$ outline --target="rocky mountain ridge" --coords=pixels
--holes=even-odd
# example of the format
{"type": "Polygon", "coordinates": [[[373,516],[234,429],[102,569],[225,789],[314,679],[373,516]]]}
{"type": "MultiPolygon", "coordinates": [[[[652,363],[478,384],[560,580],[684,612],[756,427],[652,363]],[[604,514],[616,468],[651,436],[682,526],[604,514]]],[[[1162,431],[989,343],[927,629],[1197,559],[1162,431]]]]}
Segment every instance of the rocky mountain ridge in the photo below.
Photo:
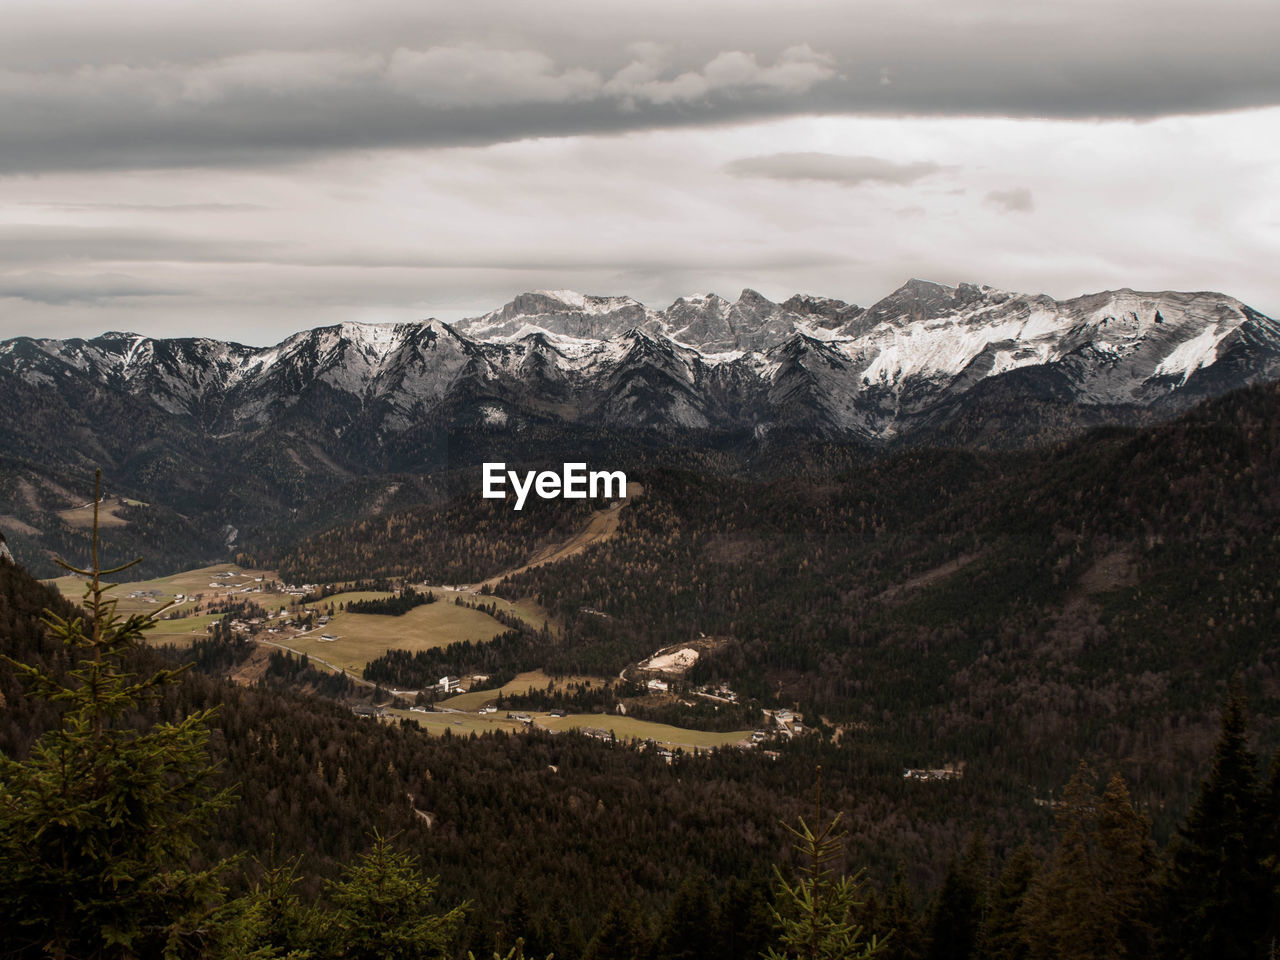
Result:
{"type": "Polygon", "coordinates": [[[868,308],[806,295],[775,303],[749,290],[732,302],[713,295],[682,298],[663,310],[649,310],[633,299],[545,291],[521,295],[497,311],[457,323],[341,324],[304,331],[263,349],[202,338],[162,339],[112,332],[88,340],[13,338],[0,347],[0,524],[18,557],[73,553],[83,546],[83,519],[77,513],[100,466],[115,492],[130,499],[111,535],[123,559],[147,553],[157,572],[225,556],[230,529],[261,540],[265,524],[285,538],[333,525],[336,516],[366,516],[443,496],[486,459],[530,464],[584,459],[637,468],[660,461],[763,476],[844,468],[903,446],[1013,448],[1054,443],[1096,426],[1138,426],[1169,418],[1202,400],[1249,384],[1280,379],[1280,324],[1235,299],[1220,294],[1113,291],[1062,301],[981,287],[912,281],[868,308]]]}
{"type": "Polygon", "coordinates": [[[663,430],[756,430],[801,426],[821,435],[887,443],[918,432],[977,390],[1013,373],[1032,380],[1023,391],[1086,407],[1183,407],[1197,399],[1280,374],[1280,324],[1224,294],[1110,291],[1062,301],[968,284],[953,287],[914,279],[867,309],[821,297],[797,296],[777,304],[748,289],[733,303],[713,294],[683,298],[656,312],[628,297],[592,297],[559,290],[525,293],[493,312],[450,325],[436,320],[393,324],[346,323],[301,332],[272,347],[256,348],[209,339],[155,339],[113,332],[88,340],[14,339],[0,343],[0,376],[38,391],[113,390],[220,436],[266,427],[314,392],[323,392],[345,409],[332,426],[339,433],[355,422],[381,436],[398,434],[432,417],[473,418],[490,428],[513,427],[528,415],[663,430]]]}

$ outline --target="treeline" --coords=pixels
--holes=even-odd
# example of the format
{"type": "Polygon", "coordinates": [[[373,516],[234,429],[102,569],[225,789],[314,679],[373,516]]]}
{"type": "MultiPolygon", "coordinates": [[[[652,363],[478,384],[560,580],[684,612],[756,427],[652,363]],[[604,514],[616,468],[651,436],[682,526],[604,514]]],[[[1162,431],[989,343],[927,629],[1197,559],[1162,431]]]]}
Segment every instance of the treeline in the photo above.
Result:
{"type": "Polygon", "coordinates": [[[498,677],[508,679],[523,671],[538,669],[542,662],[542,652],[552,640],[548,630],[537,632],[525,628],[507,630],[487,642],[455,641],[443,647],[412,652],[401,649],[389,649],[381,656],[368,662],[361,673],[364,679],[387,686],[417,689],[433,685],[443,676],[489,675],[495,684],[498,677]]]}
{"type": "Polygon", "coordinates": [[[673,700],[653,702],[647,699],[627,702],[627,715],[639,719],[691,729],[725,732],[759,727],[762,722],[761,708],[756,703],[717,704],[698,697],[687,701],[673,700]]]}
{"type": "Polygon", "coordinates": [[[561,686],[551,682],[544,688],[534,688],[522,693],[503,694],[496,697],[495,702],[500,709],[519,709],[545,711],[558,708],[573,713],[624,713],[629,717],[696,730],[721,732],[753,728],[761,723],[761,709],[756,703],[717,703],[698,697],[689,700],[675,698],[653,701],[642,683],[619,680],[605,683],[574,682],[561,686]]]}
{"type": "Polygon", "coordinates": [[[297,656],[286,650],[272,650],[268,657],[267,668],[258,685],[274,689],[293,689],[304,688],[325,697],[335,699],[349,696],[353,693],[355,684],[345,673],[318,670],[310,664],[309,658],[305,653],[297,656]]]}
{"type": "Polygon", "coordinates": [[[354,613],[398,616],[402,616],[417,607],[436,602],[437,596],[432,591],[419,592],[410,586],[406,586],[400,592],[385,598],[377,598],[348,602],[345,608],[346,612],[354,613]]]}

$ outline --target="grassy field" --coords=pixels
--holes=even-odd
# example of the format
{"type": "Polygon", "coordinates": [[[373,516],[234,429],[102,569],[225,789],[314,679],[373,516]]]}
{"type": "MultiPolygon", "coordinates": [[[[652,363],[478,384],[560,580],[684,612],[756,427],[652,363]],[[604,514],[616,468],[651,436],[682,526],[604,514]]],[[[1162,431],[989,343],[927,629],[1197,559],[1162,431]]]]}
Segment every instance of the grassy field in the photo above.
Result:
{"type": "MultiPolygon", "coordinates": [[[[128,501],[117,499],[109,498],[99,503],[98,522],[101,528],[125,526],[127,521],[113,512],[126,504],[137,504],[137,501],[128,501]]],[[[92,501],[83,506],[60,511],[58,515],[68,524],[75,527],[88,528],[92,526],[94,510],[94,505],[92,501]]]]}
{"type": "Polygon", "coordinates": [[[456,735],[468,735],[473,732],[480,734],[497,730],[514,731],[524,729],[524,723],[506,719],[504,714],[484,715],[430,712],[423,713],[406,710],[393,709],[388,712],[397,718],[407,718],[417,721],[426,732],[435,735],[441,735],[447,730],[456,735]]]}
{"type": "Polygon", "coordinates": [[[529,599],[523,599],[513,602],[494,596],[485,596],[473,591],[460,591],[438,586],[430,586],[430,590],[447,602],[452,603],[455,597],[461,596],[465,602],[487,604],[494,603],[498,610],[518,617],[535,630],[540,630],[546,622],[555,630],[559,630],[559,624],[552,619],[548,612],[529,599]]]}
{"type": "Polygon", "coordinates": [[[580,729],[589,728],[612,731],[619,740],[643,740],[652,739],[660,745],[672,748],[681,747],[687,750],[706,749],[749,741],[753,730],[744,730],[725,732],[712,732],[693,730],[622,716],[599,714],[571,714],[562,718],[557,718],[530,714],[536,717],[536,725],[551,730],[580,729]]]}
{"type": "Polygon", "coordinates": [[[609,681],[604,678],[583,676],[553,677],[540,670],[521,673],[500,688],[492,688],[473,690],[442,701],[441,706],[458,710],[474,711],[486,703],[495,699],[499,693],[506,695],[525,693],[532,689],[544,689],[549,683],[553,683],[558,687],[584,682],[594,686],[601,685],[609,681]]]}
{"type": "Polygon", "coordinates": [[[175,620],[159,620],[154,628],[148,631],[146,637],[150,642],[162,644],[173,643],[180,646],[189,642],[193,635],[203,638],[207,635],[207,626],[218,619],[218,615],[195,615],[175,620]]]}
{"type": "MultiPolygon", "coordinates": [[[[293,637],[275,637],[276,641],[298,652],[316,656],[358,674],[367,663],[393,648],[414,652],[443,646],[456,641],[487,641],[506,628],[486,614],[442,601],[415,608],[401,616],[391,616],[337,612],[324,627],[293,637]],[[333,641],[321,640],[322,633],[336,637],[333,641]]],[[[346,602],[351,599],[387,595],[348,593],[326,598],[323,604],[346,602]]]]}
{"type": "MultiPolygon", "coordinates": [[[[222,599],[233,596],[251,600],[269,609],[288,602],[290,597],[267,593],[240,593],[246,587],[252,590],[261,586],[254,578],[275,579],[277,575],[273,571],[245,570],[232,564],[219,564],[150,580],[123,582],[111,592],[111,596],[119,599],[118,610],[124,614],[153,611],[179,594],[186,596],[185,606],[190,606],[195,596],[202,596],[205,600],[222,599]],[[131,598],[130,593],[153,591],[157,595],[148,599],[131,598]],[[232,572],[237,576],[222,579],[217,575],[232,572]]],[[[84,577],[69,575],[48,582],[74,603],[82,600],[85,586],[84,577]]]]}
{"type": "MultiPolygon", "coordinates": [[[[542,712],[519,711],[531,717],[536,727],[552,731],[590,729],[611,730],[619,741],[650,740],[670,749],[701,750],[749,742],[751,729],[719,733],[692,730],[631,718],[600,714],[571,714],[565,717],[551,717],[542,712]]],[[[472,713],[415,712],[406,710],[391,710],[391,715],[417,720],[426,732],[437,735],[449,730],[456,734],[481,733],[497,729],[510,730],[523,728],[523,723],[506,719],[506,711],[483,716],[472,713]]]]}

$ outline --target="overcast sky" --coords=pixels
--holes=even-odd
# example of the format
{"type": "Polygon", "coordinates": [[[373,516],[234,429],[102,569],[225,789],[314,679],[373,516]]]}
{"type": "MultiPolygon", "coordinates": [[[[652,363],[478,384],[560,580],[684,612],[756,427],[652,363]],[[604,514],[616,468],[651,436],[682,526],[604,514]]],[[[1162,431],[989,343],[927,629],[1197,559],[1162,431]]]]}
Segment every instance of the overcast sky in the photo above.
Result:
{"type": "Polygon", "coordinates": [[[263,345],[302,328],[341,321],[453,320],[484,312],[531,288],[568,288],[595,294],[630,294],[655,307],[687,293],[757,291],[777,300],[802,291],[868,304],[913,276],[1067,296],[1108,288],[1221,290],[1280,316],[1280,4],[1272,0],[786,0],[644,0],[260,2],[189,0],[5,0],[0,46],[0,335],[89,336],[111,329],[172,336],[206,335],[263,345]]]}

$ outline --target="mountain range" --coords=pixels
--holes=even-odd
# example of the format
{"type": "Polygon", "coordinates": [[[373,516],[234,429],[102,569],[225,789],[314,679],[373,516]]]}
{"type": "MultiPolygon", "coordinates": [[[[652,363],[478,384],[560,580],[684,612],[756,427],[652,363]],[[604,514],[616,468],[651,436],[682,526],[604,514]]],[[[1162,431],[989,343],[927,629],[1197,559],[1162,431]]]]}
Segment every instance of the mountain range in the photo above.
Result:
{"type": "Polygon", "coordinates": [[[912,280],[869,307],[801,294],[779,303],[747,289],[733,302],[712,294],[682,298],[653,310],[634,299],[545,290],[523,294],[493,312],[454,323],[340,324],[300,332],[271,347],[256,347],[206,338],[158,339],[117,331],[86,340],[19,337],[0,342],[0,479],[0,520],[42,527],[30,518],[83,501],[78,488],[98,465],[129,495],[238,527],[246,503],[295,505],[354,476],[431,471],[484,458],[525,456],[549,435],[588,456],[591,443],[675,443],[691,446],[788,444],[797,440],[855,444],[873,452],[905,445],[1013,447],[1055,440],[1095,425],[1145,423],[1169,417],[1205,398],[1280,376],[1280,324],[1232,297],[1215,293],[1109,291],[1062,301],[981,286],[912,280]]]}
{"type": "Polygon", "coordinates": [[[403,432],[444,411],[458,415],[470,404],[484,423],[498,428],[530,415],[632,428],[728,430],[805,426],[821,434],[881,443],[910,436],[951,411],[959,400],[990,382],[1020,374],[1024,393],[1085,406],[1182,408],[1195,400],[1280,373],[1280,324],[1233,298],[1213,293],[1140,293],[1125,289],[1060,301],[968,284],[952,287],[914,279],[868,308],[810,295],[775,303],[748,289],[732,302],[714,295],[681,298],[663,310],[651,310],[630,297],[593,297],[565,291],[530,292],[481,317],[448,323],[344,324],[307,330],[271,347],[257,348],[209,339],[157,339],[111,332],[90,340],[16,338],[0,343],[0,376],[43,393],[75,391],[84,398],[106,389],[219,435],[266,427],[319,391],[339,398],[348,422],[333,425],[338,436],[355,424],[384,436],[403,432]]]}

